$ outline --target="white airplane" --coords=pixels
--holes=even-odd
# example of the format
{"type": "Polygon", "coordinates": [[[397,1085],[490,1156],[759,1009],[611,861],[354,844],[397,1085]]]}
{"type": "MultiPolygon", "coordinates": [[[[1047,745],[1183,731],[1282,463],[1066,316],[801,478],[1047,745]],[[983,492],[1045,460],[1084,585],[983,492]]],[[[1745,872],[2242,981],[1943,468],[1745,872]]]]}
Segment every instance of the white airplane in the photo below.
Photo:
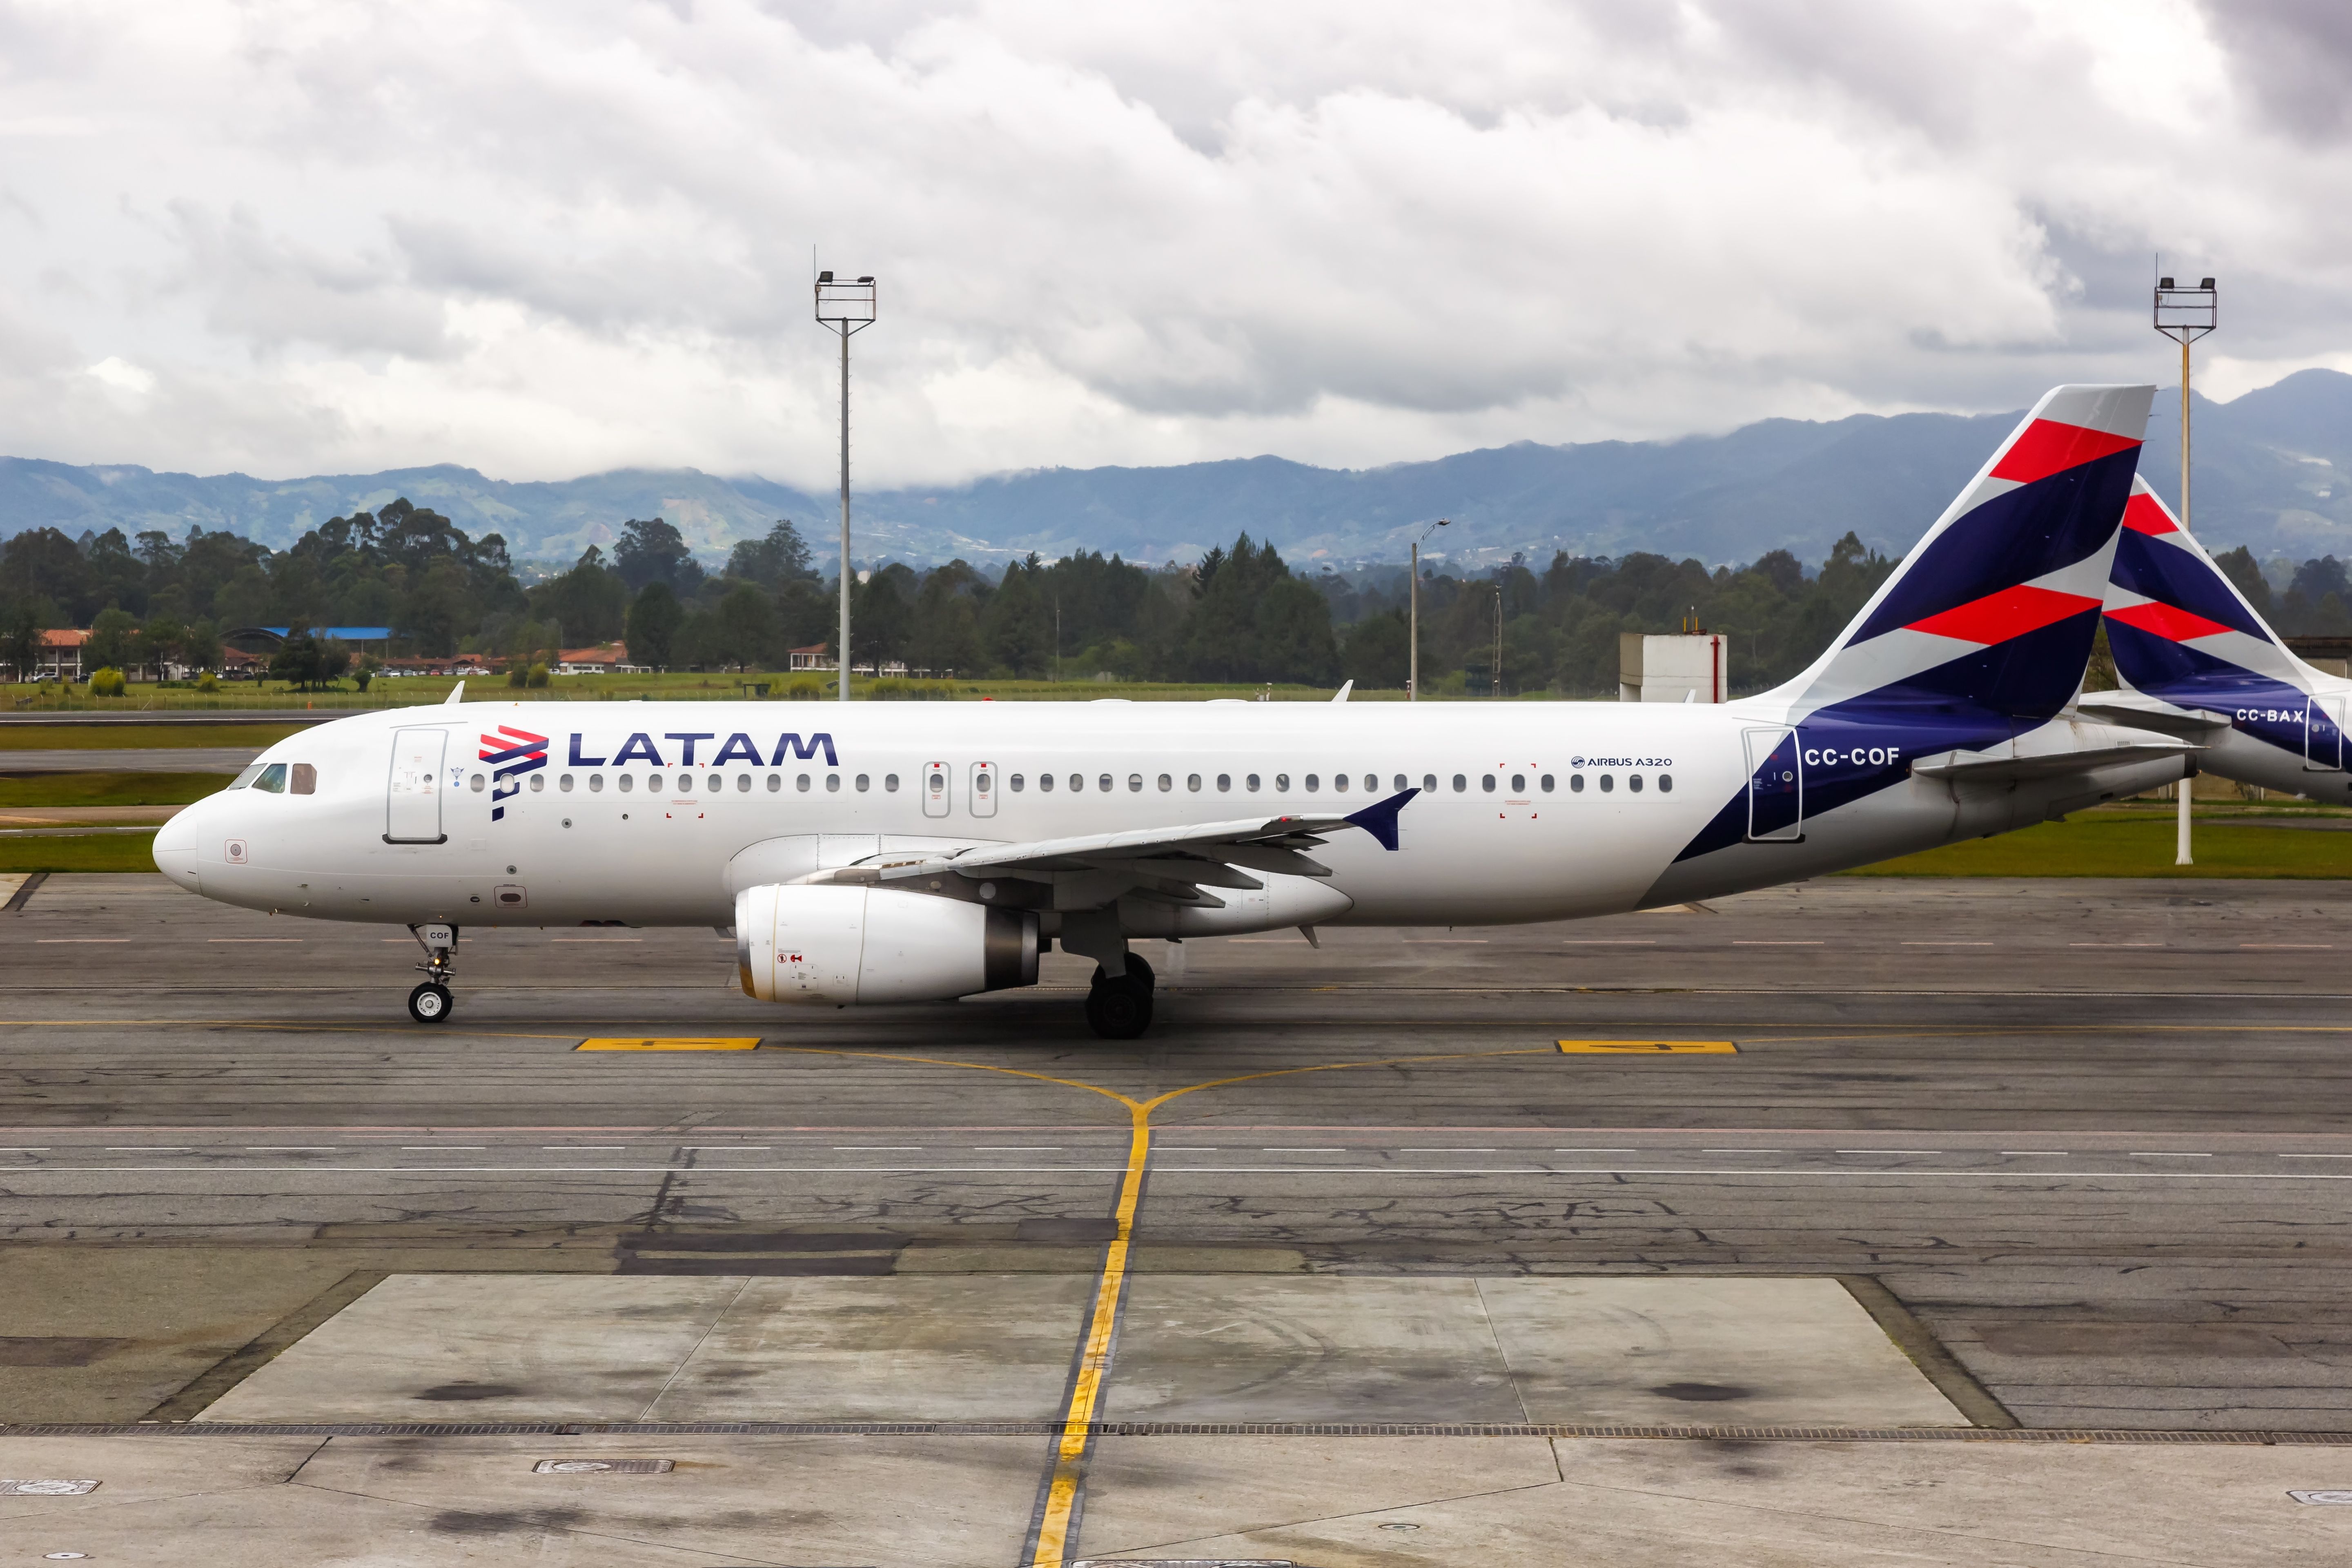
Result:
{"type": "Polygon", "coordinates": [[[331,722],[271,747],[226,790],[182,811],[156,837],[158,867],[203,897],[277,914],[406,924],[425,952],[409,1009],[421,1023],[449,1016],[451,963],[465,926],[713,925],[736,934],[741,988],[761,1001],[834,1005],[938,1000],[1033,983],[1050,943],[1097,962],[1086,1016],[1099,1036],[1133,1038],[1150,1024],[1153,973],[1129,942],[1317,927],[1507,924],[1614,914],[1802,879],[2022,826],[2183,777],[2193,744],[2071,712],[2087,665],[2153,388],[2077,384],[2046,394],[1827,653],[1779,689],[1719,706],[1599,702],[1400,705],[1075,702],[782,706],[772,702],[484,703],[372,713],[331,722]]]}
{"type": "Polygon", "coordinates": [[[2120,533],[2105,605],[2105,626],[2122,691],[2085,694],[2079,706],[2086,715],[2188,739],[2202,747],[2197,766],[2232,780],[2333,802],[2352,796],[2346,734],[2352,680],[2319,670],[2295,657],[2144,480],[2136,480],[2120,533]]]}

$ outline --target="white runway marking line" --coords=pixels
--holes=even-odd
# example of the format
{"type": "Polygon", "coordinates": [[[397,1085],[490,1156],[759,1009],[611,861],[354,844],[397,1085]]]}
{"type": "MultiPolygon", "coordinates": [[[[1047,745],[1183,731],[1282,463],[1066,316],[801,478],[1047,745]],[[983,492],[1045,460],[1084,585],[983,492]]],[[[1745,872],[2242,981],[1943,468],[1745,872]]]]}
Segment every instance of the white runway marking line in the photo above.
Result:
{"type": "Polygon", "coordinates": [[[1791,1152],[1778,1149],[1733,1148],[1706,1148],[1699,1152],[1705,1154],[1725,1155],[1729,1154],[1776,1154],[1791,1152]]]}
{"type": "Polygon", "coordinates": [[[212,938],[207,940],[208,943],[257,944],[281,943],[302,943],[306,939],[297,938],[212,938]]]}
{"type": "Polygon", "coordinates": [[[243,1152],[340,1152],[340,1146],[243,1146],[243,1152]]]}
{"type": "Polygon", "coordinates": [[[2311,951],[2333,949],[2333,943],[2284,943],[2242,942],[2236,945],[2242,949],[2298,950],[2311,951]]]}
{"type": "Polygon", "coordinates": [[[2208,1158],[2214,1157],[2209,1152],[2131,1151],[2127,1152],[2128,1157],[2167,1158],[2208,1158]]]}
{"type": "Polygon", "coordinates": [[[1960,946],[1981,947],[1995,945],[1992,942],[1987,941],[1940,940],[1929,941],[1915,941],[1906,940],[1900,945],[1912,946],[1960,946]]]}
{"type": "Polygon", "coordinates": [[[1484,1153],[1499,1152],[1498,1148],[1445,1148],[1407,1147],[1400,1150],[1401,1152],[1467,1153],[1484,1153]]]}
{"type": "Polygon", "coordinates": [[[1290,1152],[1339,1153],[1347,1152],[1347,1149],[1337,1147],[1287,1147],[1266,1146],[1262,1148],[1260,1152],[1290,1152]]]}
{"type": "Polygon", "coordinates": [[[1657,945],[1656,939],[1565,939],[1561,945],[1657,945]]]}
{"type": "Polygon", "coordinates": [[[972,1152],[1064,1152],[1065,1146],[972,1146],[972,1152]]]}
{"type": "Polygon", "coordinates": [[[1825,942],[1821,940],[1735,939],[1731,945],[1825,945],[1825,942]]]}
{"type": "Polygon", "coordinates": [[[487,1152],[487,1146],[443,1145],[425,1145],[423,1146],[401,1146],[401,1152],[487,1152]]]}
{"type": "Polygon", "coordinates": [[[2067,944],[2072,948],[2160,948],[2167,944],[2159,942],[2077,942],[2067,944]]]}
{"type": "Polygon", "coordinates": [[[866,1145],[830,1146],[831,1152],[921,1152],[928,1146],[866,1145]]]}
{"type": "Polygon", "coordinates": [[[2283,1159],[2352,1159],[2352,1153],[2289,1152],[2276,1156],[2283,1159]]]}
{"type": "Polygon", "coordinates": [[[1549,1152],[1555,1152],[1589,1153],[1601,1153],[1640,1152],[1643,1151],[1636,1146],[1624,1148],[1557,1148],[1549,1152]]]}
{"type": "Polygon", "coordinates": [[[1996,1152],[2000,1155],[2013,1157],[2071,1157],[2071,1151],[2045,1151],[2001,1150],[1996,1152]]]}
{"type": "Polygon", "coordinates": [[[121,943],[127,943],[132,939],[127,938],[67,938],[36,939],[36,944],[121,943]]]}
{"type": "Polygon", "coordinates": [[[1832,1152],[1842,1155],[1942,1155],[1944,1151],[1929,1149],[1840,1149],[1832,1152]]]}

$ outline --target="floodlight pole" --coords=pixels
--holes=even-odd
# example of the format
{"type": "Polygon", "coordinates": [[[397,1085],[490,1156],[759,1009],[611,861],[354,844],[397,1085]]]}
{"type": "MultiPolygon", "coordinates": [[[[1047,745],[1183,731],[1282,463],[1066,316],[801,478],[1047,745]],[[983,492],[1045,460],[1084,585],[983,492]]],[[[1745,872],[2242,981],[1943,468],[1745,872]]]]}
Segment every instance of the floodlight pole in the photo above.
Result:
{"type": "Polygon", "coordinates": [[[871,274],[852,282],[836,282],[832,270],[819,272],[814,287],[816,321],[840,336],[840,481],[841,523],[839,598],[839,632],[837,643],[838,700],[850,700],[851,565],[851,521],[849,392],[850,337],[874,322],[877,310],[877,288],[871,274]]]}
{"type": "Polygon", "coordinates": [[[1418,554],[1420,543],[1437,529],[1449,525],[1451,520],[1440,519],[1430,525],[1412,542],[1410,575],[1409,660],[1408,701],[1418,701],[1418,554]]]}
{"type": "MultiPolygon", "coordinates": [[[[2218,295],[2214,278],[2203,278],[2196,289],[2179,287],[2172,277],[2159,277],[2153,294],[2153,325],[2159,333],[2179,342],[2180,358],[2180,479],[2179,512],[2182,528],[2189,531],[2191,522],[2190,344],[2218,328],[2218,295]]],[[[2176,866],[2192,866],[2191,826],[2194,767],[2190,763],[2178,787],[2176,866]]]]}

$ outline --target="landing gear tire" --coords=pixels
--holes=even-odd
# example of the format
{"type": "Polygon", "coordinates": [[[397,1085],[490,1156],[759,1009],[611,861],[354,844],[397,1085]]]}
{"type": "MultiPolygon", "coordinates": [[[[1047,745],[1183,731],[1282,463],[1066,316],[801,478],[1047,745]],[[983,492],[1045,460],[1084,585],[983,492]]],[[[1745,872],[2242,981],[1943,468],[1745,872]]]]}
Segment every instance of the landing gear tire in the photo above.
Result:
{"type": "Polygon", "coordinates": [[[1151,967],[1139,954],[1129,952],[1127,956],[1127,978],[1131,982],[1139,982],[1148,995],[1156,990],[1156,975],[1151,967]]]}
{"type": "Polygon", "coordinates": [[[412,991],[408,999],[408,1008],[413,1019],[421,1024],[436,1024],[446,1021],[454,1005],[453,994],[446,986],[428,981],[418,984],[412,991]]]}
{"type": "Polygon", "coordinates": [[[1119,978],[1098,978],[1090,990],[1086,1005],[1086,1016],[1090,1028],[1098,1037],[1121,1040],[1138,1038],[1147,1031],[1152,1017],[1152,996],[1148,979],[1139,980],[1132,975],[1119,978]]]}

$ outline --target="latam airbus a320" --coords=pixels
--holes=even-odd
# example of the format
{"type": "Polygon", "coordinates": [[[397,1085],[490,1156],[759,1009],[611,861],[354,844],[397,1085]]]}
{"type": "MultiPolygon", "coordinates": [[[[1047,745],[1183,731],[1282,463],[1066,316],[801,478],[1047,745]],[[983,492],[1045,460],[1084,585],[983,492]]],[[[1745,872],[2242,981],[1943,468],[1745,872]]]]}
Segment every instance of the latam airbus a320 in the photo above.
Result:
{"type": "Polygon", "coordinates": [[[406,925],[425,952],[409,1007],[422,1023],[449,1016],[453,963],[463,928],[587,923],[731,928],[743,990],[762,1001],[833,1006],[946,999],[1033,983],[1051,944],[1097,963],[1086,1016],[1098,1035],[1131,1038],[1149,1026],[1153,974],[1129,942],[1346,925],[1502,924],[1614,914],[1790,881],[2023,826],[2183,777],[2194,743],[2077,710],[2153,393],[2148,386],[2070,385],[2046,394],[1834,644],[1804,673],[1769,693],[1724,704],[1044,704],[475,703],[352,716],[274,745],[229,788],[177,815],[155,841],[160,868],[203,897],[283,915],[406,925]]]}

